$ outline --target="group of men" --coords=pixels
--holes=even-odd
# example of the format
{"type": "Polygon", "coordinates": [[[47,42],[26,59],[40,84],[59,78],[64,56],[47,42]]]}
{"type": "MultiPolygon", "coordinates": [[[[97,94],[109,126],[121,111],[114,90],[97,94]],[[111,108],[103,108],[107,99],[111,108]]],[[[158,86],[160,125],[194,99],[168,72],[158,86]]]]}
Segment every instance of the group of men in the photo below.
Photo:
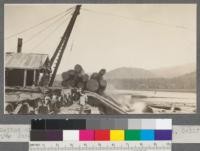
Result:
{"type": "Polygon", "coordinates": [[[36,109],[35,110],[35,114],[54,114],[59,112],[61,107],[66,106],[66,107],[71,105],[75,102],[79,102],[78,103],[80,106],[80,112],[82,111],[88,100],[88,98],[86,94],[81,90],[83,89],[74,88],[72,89],[64,89],[60,91],[49,92],[49,91],[45,93],[44,97],[45,98],[40,101],[38,101],[38,104],[36,109]]]}

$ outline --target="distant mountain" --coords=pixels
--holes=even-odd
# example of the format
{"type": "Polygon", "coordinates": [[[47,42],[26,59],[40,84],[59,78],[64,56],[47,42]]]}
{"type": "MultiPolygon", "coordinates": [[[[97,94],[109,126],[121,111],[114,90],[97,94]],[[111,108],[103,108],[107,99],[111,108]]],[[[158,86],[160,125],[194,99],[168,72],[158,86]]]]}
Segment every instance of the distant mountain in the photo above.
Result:
{"type": "Polygon", "coordinates": [[[144,79],[161,78],[172,78],[184,75],[188,73],[195,72],[196,70],[196,65],[193,63],[189,63],[191,64],[187,64],[173,67],[168,67],[157,69],[151,70],[147,70],[140,68],[132,68],[124,67],[118,68],[108,72],[107,73],[105,76],[105,79],[144,79]]]}
{"type": "Polygon", "coordinates": [[[181,76],[170,79],[170,82],[177,86],[181,87],[179,88],[188,89],[186,88],[191,89],[196,89],[196,72],[191,72],[193,73],[188,73],[181,76]]]}
{"type": "MultiPolygon", "coordinates": [[[[152,70],[146,70],[141,68],[137,68],[123,67],[112,70],[106,73],[104,77],[108,82],[110,85],[118,89],[152,89],[156,88],[161,89],[195,89],[196,87],[196,65],[193,63],[189,64],[187,64],[180,66],[170,67],[152,70]]],[[[57,86],[61,85],[62,78],[61,74],[58,74],[55,79],[54,85],[57,86]]]]}
{"type": "Polygon", "coordinates": [[[172,78],[158,78],[140,79],[108,79],[108,85],[109,85],[116,89],[128,90],[141,89],[143,90],[148,89],[157,89],[176,90],[194,90],[195,92],[196,86],[196,72],[192,72],[178,77],[172,78]]]}
{"type": "Polygon", "coordinates": [[[151,72],[159,77],[166,78],[172,78],[184,75],[188,73],[190,73],[196,71],[196,64],[194,63],[189,63],[191,64],[186,64],[173,67],[167,67],[158,69],[150,70],[151,72]]]}
{"type": "Polygon", "coordinates": [[[139,68],[135,68],[121,67],[122,68],[118,68],[114,70],[107,72],[105,76],[105,79],[145,79],[158,77],[150,71],[143,69],[139,68]]]}
{"type": "Polygon", "coordinates": [[[188,73],[177,77],[171,78],[174,79],[180,79],[185,81],[188,80],[189,81],[193,79],[196,79],[196,72],[190,72],[192,73],[188,73]]]}

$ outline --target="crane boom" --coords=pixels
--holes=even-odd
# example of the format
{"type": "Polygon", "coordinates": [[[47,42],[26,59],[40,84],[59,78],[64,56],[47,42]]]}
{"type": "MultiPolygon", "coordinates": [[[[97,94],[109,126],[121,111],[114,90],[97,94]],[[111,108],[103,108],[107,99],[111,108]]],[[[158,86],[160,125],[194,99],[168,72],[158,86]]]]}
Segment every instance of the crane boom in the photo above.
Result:
{"type": "Polygon", "coordinates": [[[51,77],[50,76],[49,86],[52,86],[56,75],[57,73],[58,68],[60,64],[62,57],[64,53],[65,47],[66,49],[67,43],[68,41],[74,25],[77,17],[79,15],[80,11],[81,5],[77,5],[74,12],[68,25],[61,39],[61,40],[58,45],[50,61],[51,68],[53,64],[56,58],[57,58],[54,69],[53,70],[51,77]]]}

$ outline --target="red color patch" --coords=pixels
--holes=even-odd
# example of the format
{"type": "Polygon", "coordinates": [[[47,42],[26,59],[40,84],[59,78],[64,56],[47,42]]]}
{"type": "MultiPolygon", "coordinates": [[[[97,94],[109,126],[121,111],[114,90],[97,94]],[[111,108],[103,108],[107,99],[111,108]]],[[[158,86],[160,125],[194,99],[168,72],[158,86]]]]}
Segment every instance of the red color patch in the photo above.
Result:
{"type": "Polygon", "coordinates": [[[95,130],[95,141],[109,141],[110,139],[110,130],[95,130]]]}

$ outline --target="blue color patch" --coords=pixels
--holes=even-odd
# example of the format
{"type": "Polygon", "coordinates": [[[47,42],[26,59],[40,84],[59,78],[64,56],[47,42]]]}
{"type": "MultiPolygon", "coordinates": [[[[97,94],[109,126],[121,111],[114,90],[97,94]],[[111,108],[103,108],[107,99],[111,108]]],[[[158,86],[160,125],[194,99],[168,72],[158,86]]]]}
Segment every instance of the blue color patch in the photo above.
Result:
{"type": "Polygon", "coordinates": [[[155,134],[154,130],[141,130],[141,135],[140,133],[141,137],[140,139],[143,140],[155,140],[155,134]]]}

